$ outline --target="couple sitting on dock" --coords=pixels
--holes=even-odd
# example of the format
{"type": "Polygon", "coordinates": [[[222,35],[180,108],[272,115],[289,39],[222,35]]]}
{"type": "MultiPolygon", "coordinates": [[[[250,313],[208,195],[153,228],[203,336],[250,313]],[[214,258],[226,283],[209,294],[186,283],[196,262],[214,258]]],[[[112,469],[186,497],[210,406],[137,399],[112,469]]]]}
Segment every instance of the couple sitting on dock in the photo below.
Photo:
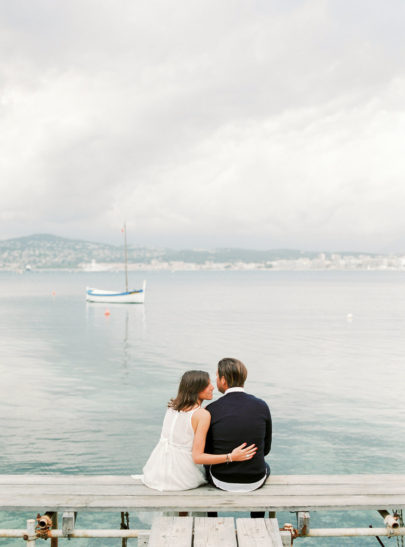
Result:
{"type": "Polygon", "coordinates": [[[233,358],[224,358],[218,364],[216,384],[219,390],[224,396],[202,409],[202,401],[213,399],[213,388],[208,373],[201,371],[188,371],[182,376],[176,398],[170,400],[164,420],[160,439],[150,456],[143,470],[143,481],[148,487],[162,491],[190,490],[208,482],[219,489],[234,492],[249,492],[261,487],[270,473],[270,468],[263,458],[270,452],[272,432],[271,414],[268,405],[262,400],[244,391],[244,385],[247,375],[247,369],[241,361],[233,358]],[[205,466],[205,474],[201,465],[205,466]]]}

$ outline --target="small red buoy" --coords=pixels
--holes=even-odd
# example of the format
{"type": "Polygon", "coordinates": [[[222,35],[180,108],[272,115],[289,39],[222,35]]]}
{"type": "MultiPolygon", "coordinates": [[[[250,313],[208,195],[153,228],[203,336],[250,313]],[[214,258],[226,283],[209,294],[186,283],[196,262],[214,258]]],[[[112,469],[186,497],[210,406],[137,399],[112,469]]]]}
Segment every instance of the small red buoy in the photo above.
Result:
{"type": "Polygon", "coordinates": [[[110,312],[107,308],[104,313],[105,316],[109,316],[110,314],[110,312]]]}

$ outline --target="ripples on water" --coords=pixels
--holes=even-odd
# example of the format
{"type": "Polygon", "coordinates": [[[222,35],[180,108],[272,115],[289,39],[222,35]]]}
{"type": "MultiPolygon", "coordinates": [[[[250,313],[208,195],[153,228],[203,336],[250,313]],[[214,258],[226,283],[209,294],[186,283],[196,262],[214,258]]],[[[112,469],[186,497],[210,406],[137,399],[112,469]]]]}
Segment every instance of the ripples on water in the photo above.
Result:
{"type": "MultiPolygon", "coordinates": [[[[106,304],[85,304],[84,295],[86,284],[110,288],[121,286],[122,274],[46,273],[0,274],[0,364],[1,384],[0,415],[0,460],[2,473],[68,473],[121,474],[138,473],[157,440],[167,400],[174,395],[180,375],[189,368],[201,368],[214,374],[217,359],[228,355],[240,357],[249,367],[247,389],[269,401],[275,426],[271,462],[273,473],[403,473],[405,456],[405,428],[403,399],[405,340],[405,274],[395,272],[235,272],[147,273],[147,298],[144,306],[109,305],[110,316],[105,315],[106,304]]],[[[322,545],[373,545],[376,540],[323,540],[322,545]]],[[[322,525],[336,525],[336,515],[322,517],[322,525]]],[[[13,516],[7,516],[8,526],[25,526],[13,516]]],[[[363,524],[379,524],[372,514],[363,524]]],[[[309,540],[299,540],[300,545],[307,545],[309,540]]],[[[344,525],[352,525],[345,516],[344,525]]],[[[15,544],[6,539],[2,544],[15,544]]]]}

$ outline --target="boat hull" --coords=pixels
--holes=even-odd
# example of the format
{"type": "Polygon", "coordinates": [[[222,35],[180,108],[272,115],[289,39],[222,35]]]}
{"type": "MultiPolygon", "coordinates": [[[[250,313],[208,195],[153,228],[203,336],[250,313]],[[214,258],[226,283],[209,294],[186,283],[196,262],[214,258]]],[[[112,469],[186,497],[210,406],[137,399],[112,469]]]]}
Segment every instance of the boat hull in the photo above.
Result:
{"type": "Polygon", "coordinates": [[[86,295],[86,300],[89,302],[116,303],[130,303],[139,304],[144,303],[145,295],[145,283],[143,288],[139,290],[126,291],[122,292],[115,291],[101,290],[93,288],[87,288],[86,295]]]}

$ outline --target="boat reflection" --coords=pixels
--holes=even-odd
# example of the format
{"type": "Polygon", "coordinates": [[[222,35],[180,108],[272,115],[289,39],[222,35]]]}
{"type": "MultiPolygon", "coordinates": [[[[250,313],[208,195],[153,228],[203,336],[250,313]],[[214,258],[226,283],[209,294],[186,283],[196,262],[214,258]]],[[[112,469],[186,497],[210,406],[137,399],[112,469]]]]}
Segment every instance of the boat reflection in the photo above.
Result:
{"type": "Polygon", "coordinates": [[[146,314],[144,306],[130,306],[117,304],[107,308],[105,304],[97,303],[86,304],[88,336],[96,340],[105,345],[106,353],[106,357],[121,364],[121,370],[127,372],[136,366],[137,358],[137,353],[146,334],[146,314]]]}

